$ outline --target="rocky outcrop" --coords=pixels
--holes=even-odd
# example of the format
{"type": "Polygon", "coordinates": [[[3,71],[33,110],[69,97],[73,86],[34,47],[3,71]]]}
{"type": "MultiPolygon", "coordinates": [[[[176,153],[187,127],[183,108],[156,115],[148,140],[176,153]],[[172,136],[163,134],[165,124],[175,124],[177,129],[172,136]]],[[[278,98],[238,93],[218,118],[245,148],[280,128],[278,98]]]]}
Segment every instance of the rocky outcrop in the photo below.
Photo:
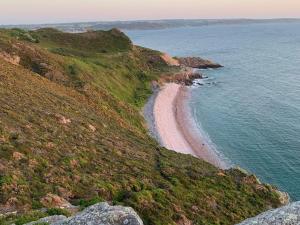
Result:
{"type": "Polygon", "coordinates": [[[290,198],[289,194],[276,189],[276,187],[274,187],[268,184],[263,184],[255,175],[251,174],[250,174],[245,170],[239,167],[235,167],[237,168],[231,168],[226,171],[227,174],[232,174],[239,183],[242,183],[246,185],[253,185],[256,191],[262,191],[267,192],[271,190],[274,194],[277,194],[279,202],[280,202],[280,206],[282,206],[286,205],[290,203],[290,198]]]}
{"type": "Polygon", "coordinates": [[[288,193],[286,192],[284,192],[277,190],[274,191],[278,194],[280,203],[282,204],[280,205],[286,205],[290,203],[290,197],[288,193]]]}
{"type": "Polygon", "coordinates": [[[45,197],[41,199],[41,203],[44,204],[42,205],[48,208],[71,208],[73,207],[69,202],[62,198],[56,195],[49,193],[45,196],[45,197]]]}
{"type": "Polygon", "coordinates": [[[189,68],[185,68],[180,71],[180,72],[173,74],[169,75],[165,75],[160,78],[159,81],[160,84],[168,83],[172,83],[171,82],[179,84],[188,86],[192,85],[194,80],[197,79],[202,79],[203,77],[203,75],[198,71],[194,71],[194,69],[189,68]]]}
{"type": "Polygon", "coordinates": [[[218,68],[222,67],[222,65],[215,63],[209,60],[206,60],[202,58],[198,57],[185,57],[175,58],[171,56],[166,53],[165,53],[160,56],[161,58],[167,65],[172,66],[179,66],[192,68],[203,69],[214,68],[218,68]]]}
{"type": "Polygon", "coordinates": [[[59,216],[47,217],[34,222],[29,223],[28,225],[40,224],[46,222],[52,225],[87,225],[85,224],[94,225],[143,225],[142,221],[135,211],[131,207],[115,206],[110,206],[108,203],[104,202],[88,207],[83,211],[72,217],[67,218],[63,216],[59,216]]]}
{"type": "Polygon", "coordinates": [[[19,65],[20,61],[20,57],[17,55],[12,55],[4,51],[5,52],[0,52],[0,58],[1,58],[10,63],[14,65],[19,65]]]}
{"type": "Polygon", "coordinates": [[[300,202],[295,202],[293,203],[288,205],[277,209],[270,210],[255,217],[246,220],[239,224],[237,225],[295,225],[300,224],[300,202]]]}
{"type": "Polygon", "coordinates": [[[180,65],[179,61],[168,54],[166,53],[165,53],[161,55],[162,61],[163,59],[165,63],[170,66],[180,66],[180,65]]]}
{"type": "Polygon", "coordinates": [[[54,224],[56,223],[64,220],[68,218],[67,217],[62,215],[53,215],[55,216],[51,216],[43,218],[37,221],[26,224],[27,225],[32,225],[47,224],[54,224]]]}
{"type": "Polygon", "coordinates": [[[212,62],[213,61],[203,59],[199,57],[181,57],[183,58],[178,58],[179,63],[182,67],[183,66],[194,68],[203,69],[214,68],[218,68],[222,67],[222,65],[212,62]]]}

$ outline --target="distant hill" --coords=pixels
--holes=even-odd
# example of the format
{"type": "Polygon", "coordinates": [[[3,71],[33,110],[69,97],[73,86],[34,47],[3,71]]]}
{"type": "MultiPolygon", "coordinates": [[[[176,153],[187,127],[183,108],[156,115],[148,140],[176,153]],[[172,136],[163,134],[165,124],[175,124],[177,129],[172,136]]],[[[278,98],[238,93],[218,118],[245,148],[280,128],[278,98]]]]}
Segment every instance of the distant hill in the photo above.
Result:
{"type": "Polygon", "coordinates": [[[300,22],[300,19],[205,19],[187,20],[179,19],[177,20],[151,20],[129,21],[124,21],[102,22],[91,22],[73,23],[51,24],[27,25],[17,25],[1,26],[4,28],[19,28],[31,30],[49,27],[55,28],[67,32],[83,32],[89,30],[109,30],[113,28],[116,28],[124,30],[141,30],[164,29],[184,27],[194,27],[214,25],[242,24],[259,23],[267,23],[290,22],[300,22]]]}

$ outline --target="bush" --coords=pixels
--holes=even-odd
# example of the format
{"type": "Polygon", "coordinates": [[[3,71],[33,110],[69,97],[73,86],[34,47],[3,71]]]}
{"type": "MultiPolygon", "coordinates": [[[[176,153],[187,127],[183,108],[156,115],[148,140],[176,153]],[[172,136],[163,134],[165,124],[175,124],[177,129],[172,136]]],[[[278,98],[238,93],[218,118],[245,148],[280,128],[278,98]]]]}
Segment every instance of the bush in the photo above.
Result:
{"type": "Polygon", "coordinates": [[[58,208],[49,208],[51,209],[47,209],[47,211],[46,211],[49,216],[58,215],[63,215],[69,217],[71,215],[70,212],[64,209],[58,208]]]}
{"type": "Polygon", "coordinates": [[[17,218],[15,222],[16,225],[22,225],[30,222],[39,220],[39,219],[44,217],[47,216],[45,213],[39,211],[35,211],[33,212],[32,212],[28,214],[23,215],[17,218]]]}
{"type": "Polygon", "coordinates": [[[20,40],[28,41],[34,43],[39,43],[39,40],[36,35],[32,35],[27,31],[21,29],[15,28],[17,29],[12,29],[11,32],[11,36],[16,38],[20,40]]]}
{"type": "Polygon", "coordinates": [[[81,209],[83,209],[90,206],[104,201],[101,197],[94,197],[96,198],[88,199],[89,200],[82,199],[79,201],[79,205],[81,209]]]}

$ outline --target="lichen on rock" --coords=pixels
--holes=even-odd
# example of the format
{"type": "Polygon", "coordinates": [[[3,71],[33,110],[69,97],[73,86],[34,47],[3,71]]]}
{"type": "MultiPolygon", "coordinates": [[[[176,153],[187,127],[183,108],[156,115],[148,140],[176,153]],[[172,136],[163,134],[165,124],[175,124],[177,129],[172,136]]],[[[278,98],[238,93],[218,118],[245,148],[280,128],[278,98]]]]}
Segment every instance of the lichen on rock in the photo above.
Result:
{"type": "Polygon", "coordinates": [[[103,203],[99,203],[89,207],[84,210],[76,215],[72,217],[67,218],[63,216],[57,217],[58,216],[51,217],[47,217],[34,222],[29,223],[28,225],[40,224],[41,223],[46,222],[52,225],[87,225],[85,224],[94,225],[143,225],[142,221],[135,211],[131,207],[115,206],[110,206],[108,203],[104,202],[103,203]]]}
{"type": "Polygon", "coordinates": [[[237,225],[295,225],[300,224],[300,202],[295,202],[293,203],[277,209],[270,210],[255,217],[246,220],[239,224],[237,225]]]}

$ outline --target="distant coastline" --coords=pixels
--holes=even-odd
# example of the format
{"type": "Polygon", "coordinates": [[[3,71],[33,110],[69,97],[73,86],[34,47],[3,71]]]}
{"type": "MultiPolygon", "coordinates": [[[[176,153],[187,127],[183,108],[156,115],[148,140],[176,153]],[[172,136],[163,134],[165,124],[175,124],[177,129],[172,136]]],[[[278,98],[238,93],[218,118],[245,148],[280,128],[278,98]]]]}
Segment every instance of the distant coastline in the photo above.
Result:
{"type": "Polygon", "coordinates": [[[84,32],[91,30],[109,30],[115,28],[123,30],[157,30],[177,28],[188,27],[196,27],[218,25],[225,25],[263,23],[277,23],[296,22],[300,22],[300,18],[279,18],[275,19],[178,19],[156,20],[147,20],[125,21],[100,21],[64,23],[34,24],[21,24],[1,25],[0,23],[0,28],[19,28],[27,30],[34,30],[42,28],[55,28],[65,32],[69,32],[73,33],[84,32]]]}

